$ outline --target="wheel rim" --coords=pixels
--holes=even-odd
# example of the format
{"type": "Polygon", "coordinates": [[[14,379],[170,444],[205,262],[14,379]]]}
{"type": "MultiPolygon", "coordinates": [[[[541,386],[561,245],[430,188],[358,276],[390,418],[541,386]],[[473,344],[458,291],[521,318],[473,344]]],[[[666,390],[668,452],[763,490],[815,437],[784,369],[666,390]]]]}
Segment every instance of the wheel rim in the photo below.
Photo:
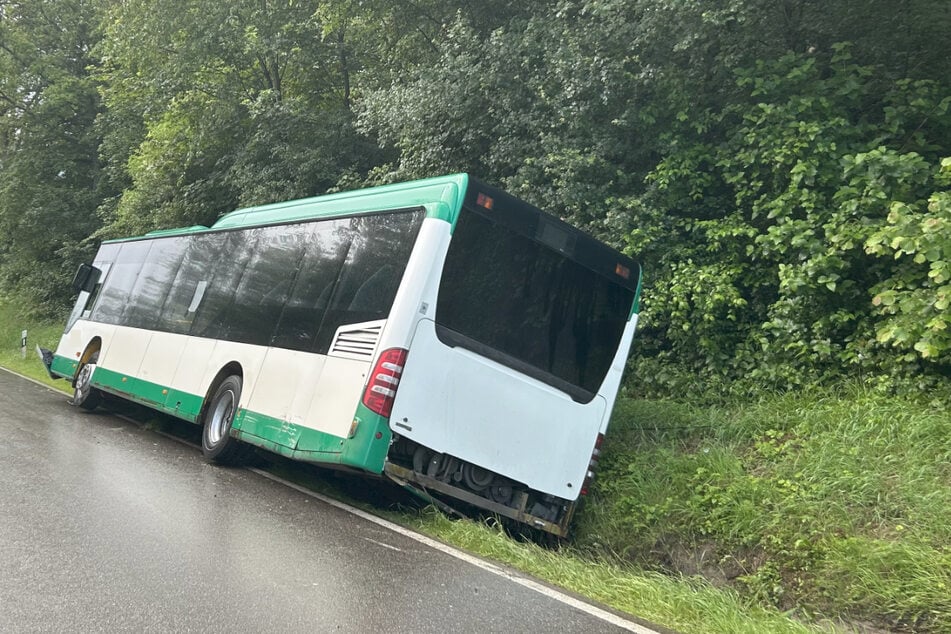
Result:
{"type": "Polygon", "coordinates": [[[213,446],[220,442],[223,437],[227,434],[234,411],[234,406],[235,396],[233,391],[229,390],[220,395],[214,406],[211,417],[207,425],[208,432],[207,433],[209,444],[213,446]]]}
{"type": "Polygon", "coordinates": [[[90,390],[90,380],[93,368],[90,364],[85,364],[80,370],[75,386],[74,400],[79,401],[83,400],[90,390]]]}

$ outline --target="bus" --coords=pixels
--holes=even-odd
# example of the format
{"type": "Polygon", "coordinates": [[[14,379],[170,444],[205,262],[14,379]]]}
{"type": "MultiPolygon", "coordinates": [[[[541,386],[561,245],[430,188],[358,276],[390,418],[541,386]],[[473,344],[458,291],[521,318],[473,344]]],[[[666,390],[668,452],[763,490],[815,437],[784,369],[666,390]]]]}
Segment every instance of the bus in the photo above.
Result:
{"type": "Polygon", "coordinates": [[[212,227],[194,226],[103,242],[92,264],[81,264],[73,281],[79,295],[56,351],[47,357],[50,374],[72,381],[74,406],[93,410],[107,393],[203,426],[202,451],[209,461],[236,464],[254,446],[289,458],[386,477],[426,499],[466,504],[564,538],[578,503],[592,479],[637,323],[641,267],[632,259],[537,208],[464,173],[237,210],[222,216],[212,227]]]}

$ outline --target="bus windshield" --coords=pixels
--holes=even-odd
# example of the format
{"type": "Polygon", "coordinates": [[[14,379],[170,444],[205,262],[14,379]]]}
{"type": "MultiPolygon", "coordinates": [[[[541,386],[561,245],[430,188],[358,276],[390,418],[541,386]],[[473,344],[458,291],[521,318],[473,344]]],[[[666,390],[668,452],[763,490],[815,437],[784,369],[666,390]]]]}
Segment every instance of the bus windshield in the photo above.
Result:
{"type": "Polygon", "coordinates": [[[539,237],[562,229],[535,225],[531,236],[522,226],[463,207],[453,233],[440,284],[435,318],[438,338],[447,345],[463,347],[560,389],[579,402],[589,403],[599,389],[617,351],[634,302],[635,290],[628,284],[622,284],[564,254],[576,236],[566,233],[551,241],[539,237]]]}

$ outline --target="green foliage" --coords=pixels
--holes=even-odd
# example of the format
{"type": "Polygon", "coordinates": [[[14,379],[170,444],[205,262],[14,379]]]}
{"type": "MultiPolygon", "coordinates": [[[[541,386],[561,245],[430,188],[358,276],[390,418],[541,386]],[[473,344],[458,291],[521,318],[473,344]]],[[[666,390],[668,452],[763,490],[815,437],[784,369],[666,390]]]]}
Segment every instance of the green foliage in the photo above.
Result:
{"type": "MultiPolygon", "coordinates": [[[[891,255],[896,261],[894,275],[872,288],[874,295],[872,302],[884,317],[877,328],[877,340],[903,351],[909,360],[914,357],[911,347],[925,359],[946,358],[951,346],[951,219],[951,162],[951,158],[944,158],[934,183],[946,189],[934,192],[926,199],[891,201],[886,224],[868,238],[865,243],[866,250],[877,255],[891,255]]],[[[929,166],[918,160],[908,167],[916,171],[903,175],[906,183],[924,180],[929,166]]],[[[946,109],[950,98],[941,104],[946,109]]]]}
{"type": "Polygon", "coordinates": [[[811,382],[844,370],[887,374],[942,373],[949,362],[940,336],[943,326],[941,288],[914,267],[932,257],[939,280],[947,257],[925,236],[918,241],[898,237],[900,212],[908,210],[910,224],[940,229],[939,219],[917,220],[930,204],[940,218],[942,201],[941,150],[951,136],[951,100],[934,81],[907,81],[883,90],[872,80],[874,70],[854,64],[845,46],[826,65],[809,56],[788,55],[774,63],[736,72],[744,100],[703,117],[703,131],[697,133],[690,120],[669,135],[678,138],[678,149],[662,159],[647,179],[654,185],[640,205],[665,210],[665,230],[647,235],[638,229],[631,233],[630,246],[660,267],[645,294],[645,326],[635,369],[662,387],[700,373],[707,381],[744,379],[787,388],[811,382]],[[903,246],[914,250],[912,264],[881,256],[903,246]],[[897,306],[897,292],[905,290],[903,310],[897,306]],[[709,129],[719,129],[716,143],[709,142],[709,129]],[[654,370],[665,363],[679,366],[671,370],[654,370]]]}
{"type": "Polygon", "coordinates": [[[514,20],[486,35],[461,15],[438,45],[440,62],[402,73],[387,86],[368,93],[360,104],[360,127],[400,153],[398,161],[377,169],[374,182],[459,170],[472,170],[640,257],[647,267],[644,309],[633,364],[637,389],[647,393],[751,389],[764,384],[788,389],[849,372],[880,376],[884,385],[902,379],[918,385],[947,372],[948,360],[936,338],[945,321],[928,317],[928,339],[872,303],[882,289],[907,290],[903,322],[912,322],[919,305],[944,306],[933,285],[906,289],[901,265],[865,244],[886,225],[893,202],[919,208],[942,188],[937,169],[951,138],[947,77],[939,69],[905,65],[918,46],[904,36],[929,33],[946,43],[949,37],[929,23],[919,14],[938,10],[934,3],[922,2],[901,18],[905,35],[861,18],[858,3],[816,6],[805,2],[789,3],[781,16],[774,3],[730,2],[713,9],[704,3],[630,3],[604,1],[560,2],[552,12],[514,20]],[[890,42],[891,54],[871,41],[890,42]],[[851,38],[863,46],[833,43],[851,38]]]}
{"type": "Polygon", "coordinates": [[[0,293],[25,298],[32,309],[47,315],[60,311],[69,299],[68,285],[76,265],[91,256],[91,247],[83,241],[97,226],[95,211],[103,192],[96,152],[99,140],[93,126],[100,107],[95,85],[87,75],[88,51],[95,39],[88,13],[89,4],[80,0],[47,0],[38,2],[3,4],[0,22],[0,288],[0,293]]]}
{"type": "Polygon", "coordinates": [[[115,4],[107,16],[107,35],[99,49],[104,62],[98,74],[109,113],[103,123],[109,126],[102,148],[110,165],[124,165],[110,174],[124,190],[120,197],[105,202],[100,211],[109,222],[104,235],[127,235],[161,227],[209,223],[235,207],[302,197],[327,191],[347,174],[367,172],[378,153],[375,146],[355,133],[350,114],[352,76],[360,67],[348,36],[356,19],[341,9],[335,12],[318,2],[220,3],[195,0],[188,2],[115,4]]]}
{"type": "Polygon", "coordinates": [[[606,441],[595,486],[578,526],[578,542],[640,564],[691,574],[700,572],[759,601],[813,615],[860,617],[918,631],[944,631],[951,620],[951,532],[946,521],[951,498],[947,484],[951,462],[951,420],[945,400],[925,401],[889,398],[858,388],[839,393],[820,392],[810,396],[788,395],[762,399],[757,405],[705,408],[660,401],[620,401],[606,441]]]}
{"type": "Polygon", "coordinates": [[[636,57],[627,52],[633,26],[617,19],[613,11],[586,11],[571,3],[562,3],[554,13],[516,19],[487,35],[472,26],[466,16],[460,16],[439,43],[440,63],[398,77],[389,85],[368,93],[360,105],[361,128],[378,137],[383,144],[399,150],[399,161],[383,170],[386,179],[406,178],[442,172],[470,171],[503,184],[507,189],[610,240],[607,227],[616,204],[610,201],[633,186],[646,172],[646,149],[632,128],[644,118],[631,104],[637,85],[630,79],[637,70],[636,57]]]}

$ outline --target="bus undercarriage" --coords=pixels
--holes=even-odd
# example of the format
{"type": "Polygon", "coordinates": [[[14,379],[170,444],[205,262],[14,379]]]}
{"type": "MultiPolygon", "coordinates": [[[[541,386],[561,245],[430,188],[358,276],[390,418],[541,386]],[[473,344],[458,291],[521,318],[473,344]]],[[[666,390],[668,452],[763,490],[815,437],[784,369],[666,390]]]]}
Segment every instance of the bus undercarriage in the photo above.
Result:
{"type": "Polygon", "coordinates": [[[383,473],[396,483],[441,506],[446,505],[444,498],[449,497],[562,538],[566,537],[577,503],[533,490],[525,485],[447,454],[436,452],[409,439],[396,435],[383,473]]]}

